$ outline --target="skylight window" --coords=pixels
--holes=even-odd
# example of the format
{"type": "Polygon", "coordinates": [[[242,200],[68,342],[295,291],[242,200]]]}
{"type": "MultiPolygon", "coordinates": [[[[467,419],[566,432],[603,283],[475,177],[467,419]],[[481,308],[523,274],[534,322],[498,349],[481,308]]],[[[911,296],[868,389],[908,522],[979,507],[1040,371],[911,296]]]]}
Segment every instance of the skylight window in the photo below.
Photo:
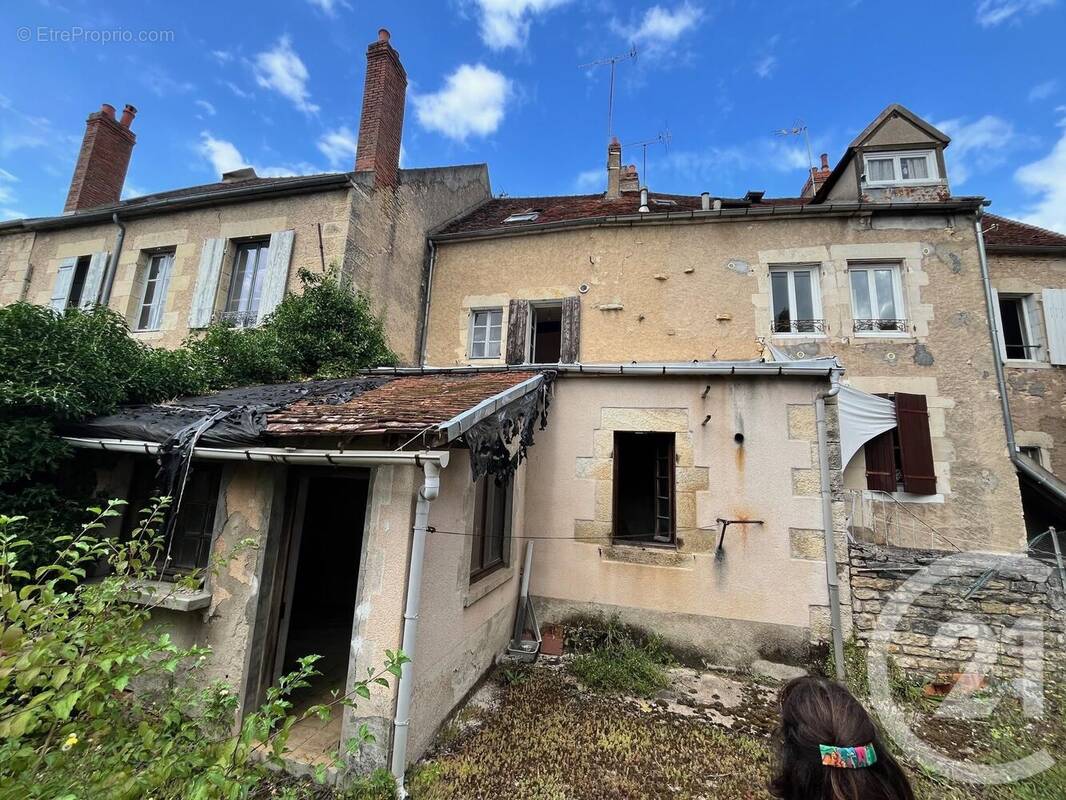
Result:
{"type": "Polygon", "coordinates": [[[652,199],[651,204],[659,206],[677,206],[677,202],[675,200],[667,199],[652,199]]]}
{"type": "Polygon", "coordinates": [[[528,209],[524,211],[513,213],[504,220],[504,223],[529,222],[535,221],[539,215],[539,210],[535,209],[528,209]]]}

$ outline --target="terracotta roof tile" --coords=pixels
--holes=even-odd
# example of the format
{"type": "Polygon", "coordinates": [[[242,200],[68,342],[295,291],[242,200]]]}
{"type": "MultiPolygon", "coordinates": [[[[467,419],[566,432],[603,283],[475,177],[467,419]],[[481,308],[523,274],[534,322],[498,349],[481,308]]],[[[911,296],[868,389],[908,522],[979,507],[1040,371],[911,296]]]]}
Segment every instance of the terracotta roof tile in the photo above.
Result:
{"type": "Polygon", "coordinates": [[[992,214],[985,214],[983,225],[985,244],[991,248],[1002,246],[1011,247],[1066,247],[1066,235],[1035,226],[992,214]]]}
{"type": "MultiPolygon", "coordinates": [[[[438,232],[439,235],[507,228],[533,227],[547,223],[638,213],[640,205],[640,192],[625,192],[620,198],[607,200],[603,194],[536,197],[501,197],[491,199],[460,219],[455,220],[438,232]],[[503,223],[509,215],[536,210],[537,218],[530,222],[503,223]]],[[[649,206],[651,214],[701,210],[701,195],[680,195],[649,192],[649,206]]],[[[723,199],[723,207],[801,205],[809,202],[809,198],[763,198],[760,203],[750,204],[745,200],[723,199]]]]}
{"type": "Polygon", "coordinates": [[[447,421],[485,400],[537,375],[538,371],[502,371],[471,373],[435,373],[396,377],[378,387],[357,395],[342,403],[324,403],[309,399],[303,399],[268,415],[266,433],[275,436],[298,436],[332,434],[367,434],[388,432],[415,433],[447,421]]]}

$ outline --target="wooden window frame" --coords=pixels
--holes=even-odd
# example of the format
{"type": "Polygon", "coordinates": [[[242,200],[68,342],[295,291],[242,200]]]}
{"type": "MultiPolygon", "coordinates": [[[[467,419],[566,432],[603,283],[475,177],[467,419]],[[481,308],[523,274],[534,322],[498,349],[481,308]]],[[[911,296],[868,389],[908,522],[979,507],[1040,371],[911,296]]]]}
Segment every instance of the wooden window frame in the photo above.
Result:
{"type": "MultiPolygon", "coordinates": [[[[877,270],[887,269],[891,271],[893,300],[896,316],[895,321],[903,323],[907,320],[902,281],[902,264],[897,261],[870,261],[848,263],[848,285],[853,321],[860,318],[856,316],[858,310],[853,283],[853,274],[861,272],[865,273],[870,303],[871,320],[890,320],[880,316],[879,311],[875,315],[875,307],[880,305],[876,301],[877,296],[876,281],[874,275],[877,270]]],[[[860,337],[897,337],[910,335],[908,330],[890,329],[860,330],[855,329],[854,334],[860,337]]]]}
{"type": "Polygon", "coordinates": [[[938,494],[928,416],[927,400],[925,396],[906,393],[897,393],[893,395],[879,395],[893,401],[896,407],[897,425],[865,443],[867,489],[892,494],[901,492],[913,495],[930,496],[938,494]]]}
{"type": "Polygon", "coordinates": [[[236,327],[254,327],[258,321],[258,310],[263,285],[269,265],[270,237],[255,237],[234,241],[234,246],[228,286],[226,292],[220,319],[231,323],[236,327]],[[242,253],[254,249],[258,251],[249,288],[252,296],[245,298],[243,294],[244,281],[243,274],[238,290],[237,271],[242,253]],[[260,297],[255,297],[255,282],[260,279],[260,297]],[[235,303],[237,308],[231,308],[235,303]]]}
{"type": "Polygon", "coordinates": [[[473,532],[471,543],[470,570],[468,584],[472,585],[491,574],[510,565],[510,544],[513,509],[514,475],[509,476],[502,485],[497,483],[495,476],[487,475],[478,480],[475,484],[473,523],[473,532]],[[492,539],[486,532],[494,515],[495,503],[504,503],[501,531],[491,533],[492,539]],[[489,559],[490,545],[495,538],[499,539],[499,556],[489,559]]]}
{"type": "MultiPolygon", "coordinates": [[[[612,543],[617,544],[625,544],[637,546],[668,547],[676,547],[677,540],[676,515],[676,433],[667,431],[614,431],[613,453],[612,508],[612,543]],[[621,532],[619,528],[620,519],[619,502],[621,458],[619,456],[619,434],[624,436],[633,435],[653,435],[662,437],[667,443],[666,452],[661,456],[656,452],[657,463],[664,460],[667,468],[665,476],[655,475],[657,484],[661,477],[667,480],[669,511],[666,529],[660,532],[659,521],[667,518],[659,514],[658,507],[653,510],[656,521],[655,528],[647,538],[639,538],[621,532]]],[[[655,501],[662,499],[659,495],[655,495],[655,501]]]]}
{"type": "Polygon", "coordinates": [[[472,308],[470,312],[468,339],[469,343],[468,356],[471,360],[498,360],[502,357],[503,327],[503,307],[472,308]],[[485,347],[484,355],[474,355],[474,333],[477,328],[485,328],[485,339],[483,343],[485,347]],[[499,332],[497,339],[493,340],[490,335],[493,327],[497,328],[499,332]],[[487,315],[486,323],[482,325],[478,324],[478,315],[487,315]],[[499,315],[499,321],[494,327],[491,322],[493,313],[499,315]],[[489,352],[489,345],[495,345],[495,353],[489,352]]]}
{"type": "Polygon", "coordinates": [[[175,255],[175,250],[150,252],[144,268],[144,279],[140,294],[140,301],[137,306],[136,325],[134,329],[138,332],[160,330],[162,312],[165,308],[166,295],[170,278],[172,274],[175,255]],[[153,263],[160,259],[160,266],[156,278],[150,277],[153,263]],[[160,317],[159,324],[150,325],[157,304],[160,309],[158,316],[160,317]],[[151,301],[147,302],[148,291],[150,284],[153,290],[151,301]],[[147,320],[144,319],[147,312],[147,320]]]}
{"type": "Polygon", "coordinates": [[[543,364],[560,363],[562,356],[562,334],[564,310],[564,299],[548,300],[530,301],[528,313],[526,353],[526,363],[533,364],[543,364]],[[536,352],[536,316],[539,309],[559,308],[560,335],[559,356],[555,362],[542,362],[534,360],[536,352]]]}
{"type": "Polygon", "coordinates": [[[774,337],[792,337],[808,339],[825,336],[825,324],[822,307],[820,286],[821,264],[796,264],[794,265],[772,265],[769,270],[770,284],[770,292],[771,332],[774,337]],[[785,274],[787,283],[787,299],[789,314],[789,331],[781,331],[777,329],[778,322],[774,315],[774,297],[773,278],[774,274],[785,274]],[[797,301],[795,283],[795,275],[798,271],[810,273],[812,319],[807,320],[795,319],[797,301]],[[811,331],[801,331],[797,329],[800,323],[810,323],[811,331]]]}

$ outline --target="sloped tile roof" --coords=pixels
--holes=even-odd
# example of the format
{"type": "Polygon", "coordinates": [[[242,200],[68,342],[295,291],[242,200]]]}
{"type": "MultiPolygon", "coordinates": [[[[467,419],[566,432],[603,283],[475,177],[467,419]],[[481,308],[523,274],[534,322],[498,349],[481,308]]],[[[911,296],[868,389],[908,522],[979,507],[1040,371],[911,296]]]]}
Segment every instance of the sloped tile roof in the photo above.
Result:
{"type": "Polygon", "coordinates": [[[310,399],[303,399],[267,415],[266,433],[273,436],[295,436],[347,434],[369,434],[390,432],[415,433],[447,421],[482,402],[537,375],[538,371],[502,371],[469,373],[433,373],[395,377],[379,386],[357,395],[342,403],[323,403],[310,399]]]}
{"type": "Polygon", "coordinates": [[[1040,248],[1045,247],[1066,248],[1066,236],[1040,227],[992,214],[984,214],[983,219],[983,227],[985,243],[989,248],[1004,247],[1027,247],[1040,248]]]}
{"type": "MultiPolygon", "coordinates": [[[[640,192],[626,192],[618,199],[607,199],[604,194],[533,197],[505,197],[493,198],[466,215],[450,223],[436,234],[441,235],[506,228],[506,229],[532,227],[549,223],[621,215],[638,214],[640,206],[640,192]],[[508,216],[534,210],[538,216],[531,222],[503,223],[508,216]]],[[[651,214],[685,211],[701,210],[701,195],[680,195],[649,192],[649,209],[651,214]]],[[[723,199],[723,207],[802,205],[810,201],[806,198],[763,198],[759,203],[750,203],[745,200],[723,199]]]]}

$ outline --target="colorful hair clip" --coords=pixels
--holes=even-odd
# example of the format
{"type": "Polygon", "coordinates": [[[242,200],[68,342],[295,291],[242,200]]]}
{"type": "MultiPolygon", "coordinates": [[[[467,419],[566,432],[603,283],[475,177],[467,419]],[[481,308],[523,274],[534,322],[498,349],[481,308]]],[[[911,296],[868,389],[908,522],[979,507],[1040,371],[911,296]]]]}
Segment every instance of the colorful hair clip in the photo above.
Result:
{"type": "Polygon", "coordinates": [[[868,767],[876,763],[877,757],[873,744],[855,747],[839,747],[825,744],[819,746],[822,764],[829,767],[852,769],[868,767]]]}

